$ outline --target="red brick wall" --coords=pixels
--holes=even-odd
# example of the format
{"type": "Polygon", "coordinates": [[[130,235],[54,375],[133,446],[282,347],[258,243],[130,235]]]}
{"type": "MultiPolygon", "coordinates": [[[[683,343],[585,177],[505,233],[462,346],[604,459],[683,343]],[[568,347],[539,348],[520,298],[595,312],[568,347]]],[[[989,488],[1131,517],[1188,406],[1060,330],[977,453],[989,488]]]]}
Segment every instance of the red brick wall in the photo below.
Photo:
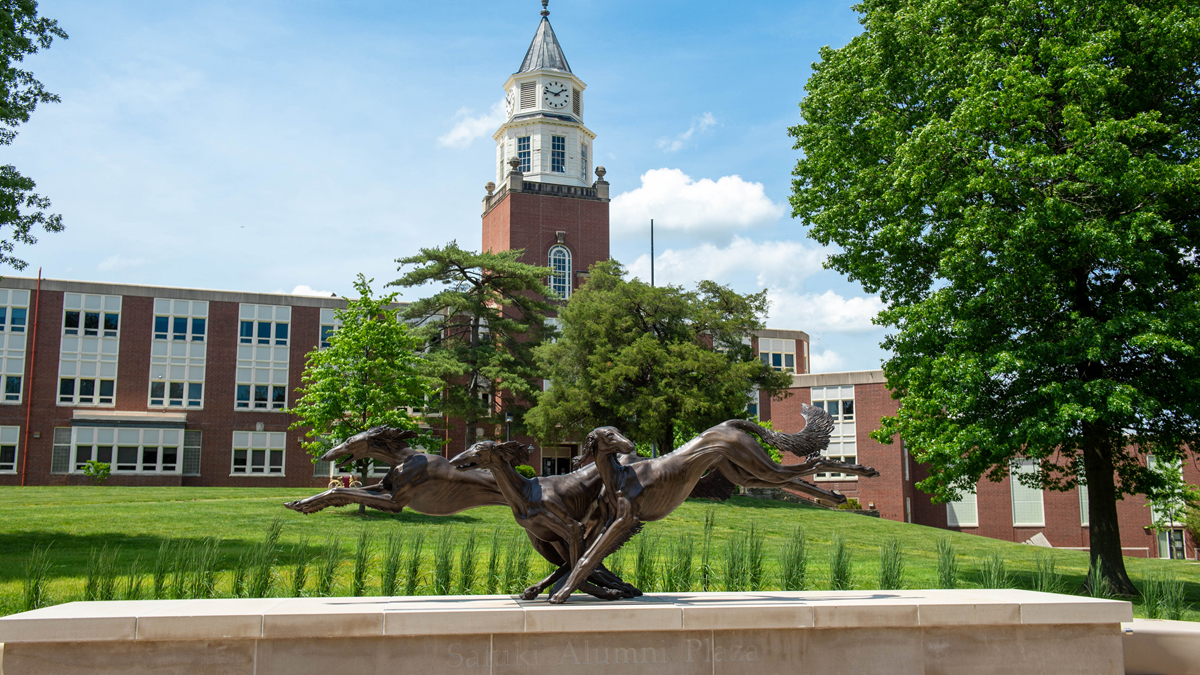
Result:
{"type": "MultiPolygon", "coordinates": [[[[592,264],[609,258],[609,202],[530,193],[509,193],[483,217],[483,249],[494,251],[524,249],[523,262],[540,266],[547,266],[549,249],[557,243],[556,231],[566,232],[563,243],[571,252],[574,272],[587,271],[592,264]]],[[[579,288],[580,276],[574,275],[573,288],[579,288]]]]}

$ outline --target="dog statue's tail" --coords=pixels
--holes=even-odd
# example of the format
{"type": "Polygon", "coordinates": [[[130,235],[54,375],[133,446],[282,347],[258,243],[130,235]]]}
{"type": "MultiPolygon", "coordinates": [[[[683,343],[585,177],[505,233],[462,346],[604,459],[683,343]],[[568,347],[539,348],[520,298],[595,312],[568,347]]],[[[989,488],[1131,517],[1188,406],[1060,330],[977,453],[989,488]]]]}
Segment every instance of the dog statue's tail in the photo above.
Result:
{"type": "Polygon", "coordinates": [[[802,404],[801,413],[807,422],[804,429],[794,434],[788,434],[767,429],[755,423],[745,420],[729,420],[722,424],[756,435],[764,442],[773,447],[782,451],[787,451],[801,458],[810,458],[818,456],[827,447],[834,423],[833,419],[824,409],[806,404],[802,404]]]}

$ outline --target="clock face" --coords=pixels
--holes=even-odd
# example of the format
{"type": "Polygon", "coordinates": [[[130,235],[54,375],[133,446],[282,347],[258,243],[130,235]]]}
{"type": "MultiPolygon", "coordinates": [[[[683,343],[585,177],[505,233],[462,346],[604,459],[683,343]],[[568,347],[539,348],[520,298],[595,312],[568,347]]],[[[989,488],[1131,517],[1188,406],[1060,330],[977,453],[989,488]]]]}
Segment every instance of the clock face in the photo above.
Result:
{"type": "Polygon", "coordinates": [[[515,101],[514,90],[509,90],[506,95],[506,111],[509,116],[513,115],[514,105],[515,101]]]}
{"type": "Polygon", "coordinates": [[[565,108],[568,104],[570,99],[571,91],[570,87],[559,82],[551,81],[544,86],[543,93],[543,100],[548,107],[555,109],[560,109],[565,108]]]}

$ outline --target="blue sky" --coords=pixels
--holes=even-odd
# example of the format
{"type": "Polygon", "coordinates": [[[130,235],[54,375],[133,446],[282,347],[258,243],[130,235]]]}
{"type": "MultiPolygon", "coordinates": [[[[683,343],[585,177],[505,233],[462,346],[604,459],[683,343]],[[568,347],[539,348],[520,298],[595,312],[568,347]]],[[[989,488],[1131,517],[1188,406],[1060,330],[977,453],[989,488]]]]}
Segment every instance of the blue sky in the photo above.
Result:
{"type": "MultiPolygon", "coordinates": [[[[537,0],[489,2],[404,2],[41,0],[40,9],[71,35],[26,62],[62,103],[41,107],[11,147],[0,150],[52,200],[68,229],[17,252],[48,277],[253,291],[348,291],[360,270],[381,284],[398,277],[394,259],[453,239],[470,248],[480,247],[480,200],[494,171],[493,133],[504,80],[518,67],[539,21],[537,0]]],[[[614,194],[612,255],[641,277],[649,272],[648,217],[656,219],[656,279],[687,285],[708,277],[747,292],[766,288],[773,302],[769,326],[810,332],[816,371],[879,368],[882,331],[869,323],[880,301],[820,265],[827,252],[806,237],[806,224],[789,217],[790,173],[798,156],[785,129],[798,121],[803,87],[821,46],[841,46],[862,30],[849,2],[653,3],[618,0],[552,0],[550,18],[573,71],[588,84],[586,122],[598,136],[594,150],[614,194]]]]}

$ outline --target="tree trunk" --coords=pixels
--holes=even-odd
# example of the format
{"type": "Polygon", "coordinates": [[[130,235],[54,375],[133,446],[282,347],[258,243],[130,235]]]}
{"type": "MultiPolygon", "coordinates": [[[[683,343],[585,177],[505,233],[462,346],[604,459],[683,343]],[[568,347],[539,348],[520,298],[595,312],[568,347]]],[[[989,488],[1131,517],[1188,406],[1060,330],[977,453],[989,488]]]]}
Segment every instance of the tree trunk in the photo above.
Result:
{"type": "Polygon", "coordinates": [[[1113,448],[1110,440],[1100,432],[1085,430],[1083,449],[1084,465],[1089,500],[1090,560],[1093,567],[1099,562],[1104,578],[1113,594],[1124,596],[1137,596],[1138,592],[1129,577],[1124,566],[1117,509],[1115,482],[1115,471],[1111,452],[1125,450],[1113,448]]]}
{"type": "MultiPolygon", "coordinates": [[[[362,487],[366,487],[369,469],[371,465],[370,460],[364,460],[359,462],[360,478],[360,482],[362,483],[362,487]]],[[[365,517],[366,513],[366,508],[365,504],[360,502],[358,514],[365,517]]]]}
{"type": "Polygon", "coordinates": [[[477,420],[472,419],[470,420],[464,420],[465,427],[464,432],[464,446],[463,450],[467,450],[474,444],[476,436],[475,437],[475,432],[477,420]]]}
{"type": "Polygon", "coordinates": [[[663,435],[658,441],[658,451],[660,456],[664,455],[673,451],[674,449],[674,436],[672,428],[668,428],[663,435]]]}

